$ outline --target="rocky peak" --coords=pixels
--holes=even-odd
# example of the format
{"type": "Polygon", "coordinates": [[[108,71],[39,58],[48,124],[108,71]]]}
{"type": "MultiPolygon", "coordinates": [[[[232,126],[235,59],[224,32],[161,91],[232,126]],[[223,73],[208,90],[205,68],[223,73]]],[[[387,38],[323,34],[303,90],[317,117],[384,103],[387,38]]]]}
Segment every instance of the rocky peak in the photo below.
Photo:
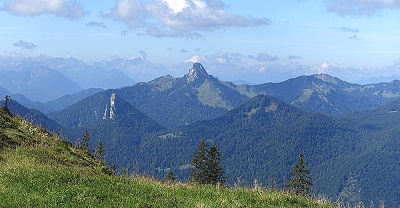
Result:
{"type": "Polygon", "coordinates": [[[115,112],[116,110],[115,103],[116,95],[117,94],[113,93],[110,98],[110,100],[108,104],[106,104],[106,106],[103,117],[103,120],[106,120],[108,118],[112,120],[114,120],[115,116],[115,112]]]}
{"type": "Polygon", "coordinates": [[[188,74],[186,75],[188,83],[189,82],[191,82],[200,78],[207,78],[209,76],[205,69],[204,68],[201,64],[202,63],[194,63],[191,69],[190,69],[188,74]]]}

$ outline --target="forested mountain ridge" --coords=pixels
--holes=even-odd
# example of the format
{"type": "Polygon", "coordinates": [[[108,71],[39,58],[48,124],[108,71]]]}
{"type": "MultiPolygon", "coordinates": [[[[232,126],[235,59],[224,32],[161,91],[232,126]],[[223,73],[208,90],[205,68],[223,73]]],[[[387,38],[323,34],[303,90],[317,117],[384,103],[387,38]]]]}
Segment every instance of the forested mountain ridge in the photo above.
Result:
{"type": "Polygon", "coordinates": [[[61,97],[55,100],[50,101],[42,103],[45,106],[40,109],[42,112],[47,113],[57,111],[64,109],[69,106],[74,104],[81,100],[94,94],[98,92],[100,92],[104,90],[100,88],[88,88],[90,89],[83,90],[73,94],[68,94],[61,97]]]}
{"type": "MultiPolygon", "coordinates": [[[[283,102],[278,99],[264,95],[259,95],[216,119],[196,123],[146,141],[142,146],[141,159],[147,166],[139,167],[143,170],[147,168],[151,171],[158,170],[161,175],[171,167],[178,176],[183,177],[188,173],[187,166],[190,162],[190,156],[194,152],[199,141],[205,138],[209,144],[215,143],[220,147],[223,154],[223,164],[230,183],[235,182],[239,179],[251,183],[256,179],[265,184],[283,186],[290,166],[294,163],[299,152],[303,151],[311,170],[314,186],[313,193],[324,193],[330,197],[354,204],[363,201],[372,201],[376,203],[382,200],[389,206],[395,206],[400,203],[391,196],[400,194],[396,184],[400,184],[400,177],[394,174],[400,170],[395,161],[400,159],[400,154],[396,153],[395,149],[400,146],[394,136],[381,140],[382,135],[380,131],[370,130],[348,118],[342,118],[319,114],[308,113],[283,102]],[[176,155],[170,160],[165,155],[176,155]],[[388,147],[390,140],[394,146],[388,147]]],[[[400,135],[399,131],[394,135],[400,135]]]]}
{"type": "Polygon", "coordinates": [[[114,90],[107,90],[95,94],[84,99],[75,104],[70,106],[63,110],[48,114],[51,119],[70,129],[63,132],[70,142],[77,143],[76,139],[81,137],[85,130],[87,130],[91,138],[89,145],[93,149],[101,139],[103,144],[106,148],[107,158],[110,162],[115,164],[121,169],[130,164],[131,166],[136,161],[138,150],[143,139],[157,132],[164,131],[165,128],[121,98],[118,95],[114,90]]]}
{"type": "MultiPolygon", "coordinates": [[[[153,159],[143,164],[153,165],[162,169],[173,167],[178,173],[181,168],[191,160],[187,157],[194,152],[197,144],[201,139],[205,139],[210,143],[216,143],[221,149],[224,158],[223,162],[229,183],[233,183],[238,177],[252,184],[254,179],[271,184],[275,181],[283,186],[287,171],[296,159],[300,151],[304,151],[313,168],[320,164],[331,163],[332,159],[342,155],[347,155],[358,149],[355,144],[361,139],[357,136],[357,127],[342,119],[320,114],[311,114],[283,102],[271,96],[259,95],[218,118],[208,121],[202,121],[192,125],[184,127],[146,142],[146,148],[154,151],[144,152],[142,160],[147,161],[149,157],[153,159]],[[164,159],[162,163],[152,163],[152,161],[160,161],[155,159],[156,155],[146,155],[152,152],[161,155],[167,155],[179,153],[173,160],[164,159]],[[170,163],[171,166],[162,166],[170,163]]],[[[338,189],[341,184],[330,184],[338,189]]],[[[320,188],[315,189],[324,193],[320,188]]],[[[187,174],[184,169],[183,174],[187,174]]]]}
{"type": "Polygon", "coordinates": [[[371,110],[363,111],[357,111],[345,116],[353,121],[362,125],[367,129],[376,130],[390,129],[394,128],[398,128],[400,121],[400,115],[399,117],[400,109],[400,99],[395,99],[397,100],[392,101],[387,104],[371,110]]]}
{"type": "MultiPolygon", "coordinates": [[[[66,127],[71,128],[84,127],[91,126],[97,123],[110,117],[110,112],[116,111],[118,105],[118,114],[122,116],[123,112],[122,110],[126,110],[130,109],[135,110],[134,107],[125,101],[120,99],[112,90],[107,90],[88,97],[60,111],[50,113],[49,116],[51,118],[55,121],[66,127]],[[118,98],[118,102],[114,102],[117,100],[118,98]]],[[[111,115],[112,119],[115,118],[111,115]]]]}
{"type": "MultiPolygon", "coordinates": [[[[7,106],[9,110],[12,114],[20,116],[26,120],[34,124],[35,125],[39,126],[52,132],[58,132],[63,131],[66,129],[64,127],[56,122],[53,121],[40,111],[35,109],[29,109],[25,107],[16,101],[12,99],[11,99],[9,100],[8,101],[7,106]]],[[[0,107],[6,106],[5,105],[5,101],[0,101],[0,107]]]]}
{"type": "Polygon", "coordinates": [[[381,83],[364,85],[352,84],[326,74],[317,74],[309,76],[302,76],[294,78],[278,83],[268,83],[257,85],[240,85],[236,87],[239,92],[250,97],[260,94],[267,94],[278,98],[284,101],[309,112],[317,112],[335,115],[342,115],[356,111],[373,109],[380,106],[388,103],[400,97],[400,81],[396,80],[389,83],[381,83]]]}

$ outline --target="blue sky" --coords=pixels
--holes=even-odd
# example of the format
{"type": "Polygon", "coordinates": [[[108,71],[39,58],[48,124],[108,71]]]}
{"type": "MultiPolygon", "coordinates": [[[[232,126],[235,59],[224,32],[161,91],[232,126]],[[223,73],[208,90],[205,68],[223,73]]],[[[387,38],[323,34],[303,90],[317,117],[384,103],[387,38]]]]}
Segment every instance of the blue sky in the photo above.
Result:
{"type": "MultiPolygon", "coordinates": [[[[255,83],[284,80],[288,78],[305,74],[327,73],[352,82],[372,77],[400,75],[400,0],[250,0],[246,1],[240,0],[120,0],[98,1],[68,0],[0,0],[0,56],[25,55],[35,57],[43,54],[54,57],[75,57],[89,63],[110,59],[116,56],[123,58],[145,56],[148,61],[161,68],[159,76],[164,75],[165,70],[175,76],[180,76],[187,72],[191,61],[200,61],[209,72],[225,80],[243,79],[255,83]]],[[[147,81],[137,75],[134,79],[141,81],[147,81]]]]}

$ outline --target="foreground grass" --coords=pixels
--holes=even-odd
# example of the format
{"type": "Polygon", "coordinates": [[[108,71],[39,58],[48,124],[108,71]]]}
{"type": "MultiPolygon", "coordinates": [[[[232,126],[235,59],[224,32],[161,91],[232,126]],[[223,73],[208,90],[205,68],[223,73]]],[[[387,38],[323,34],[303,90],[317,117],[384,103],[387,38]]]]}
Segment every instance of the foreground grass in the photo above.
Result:
{"type": "Polygon", "coordinates": [[[146,178],[140,178],[118,177],[105,175],[81,174],[69,168],[54,169],[44,168],[32,168],[19,167],[0,171],[0,203],[4,207],[330,207],[330,205],[276,191],[259,189],[233,188],[222,188],[210,186],[199,186],[175,183],[164,183],[146,178]]]}
{"type": "Polygon", "coordinates": [[[142,177],[110,176],[103,173],[104,167],[84,150],[78,149],[51,134],[31,125],[22,119],[5,114],[0,111],[0,207],[333,207],[329,204],[320,202],[311,199],[299,197],[277,191],[261,189],[237,188],[227,188],[176,183],[165,183],[151,179],[142,177]]]}

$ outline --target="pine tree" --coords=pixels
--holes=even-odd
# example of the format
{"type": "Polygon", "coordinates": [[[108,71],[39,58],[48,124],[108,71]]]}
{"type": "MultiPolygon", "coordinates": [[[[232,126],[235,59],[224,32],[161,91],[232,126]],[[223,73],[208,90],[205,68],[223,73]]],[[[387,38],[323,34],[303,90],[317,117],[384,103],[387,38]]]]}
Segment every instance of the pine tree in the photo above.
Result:
{"type": "Polygon", "coordinates": [[[98,145],[97,145],[94,153],[94,157],[102,163],[100,164],[104,164],[106,163],[105,158],[104,148],[101,140],[99,140],[98,145]]]}
{"type": "Polygon", "coordinates": [[[310,191],[312,185],[313,185],[310,181],[311,177],[309,176],[310,172],[305,166],[305,163],[303,159],[304,156],[302,152],[300,152],[297,164],[293,165],[291,169],[290,176],[290,178],[287,178],[288,182],[284,185],[289,188],[289,192],[294,193],[294,194],[308,197],[311,196],[310,191]]]}
{"type": "Polygon", "coordinates": [[[211,184],[216,185],[218,184],[223,185],[225,182],[225,178],[221,163],[222,159],[220,150],[215,144],[207,150],[207,145],[204,139],[199,144],[198,148],[194,155],[192,163],[192,168],[191,172],[189,176],[189,181],[201,184],[211,184]]]}
{"type": "Polygon", "coordinates": [[[9,103],[10,96],[6,95],[5,98],[5,100],[4,109],[6,113],[10,113],[8,106],[8,101],[9,103]]]}
{"type": "Polygon", "coordinates": [[[85,131],[82,138],[82,142],[80,147],[84,150],[86,150],[89,154],[90,152],[89,147],[89,143],[90,139],[89,134],[87,130],[85,130],[85,131]]]}
{"type": "Polygon", "coordinates": [[[207,184],[217,185],[218,184],[223,186],[225,182],[225,178],[221,162],[222,161],[220,149],[214,144],[207,151],[206,166],[207,166],[206,170],[207,174],[206,176],[207,180],[207,184]]]}
{"type": "Polygon", "coordinates": [[[203,139],[199,144],[197,149],[194,155],[194,157],[191,164],[192,168],[192,169],[189,176],[189,181],[196,183],[203,184],[207,183],[206,172],[206,167],[207,169],[206,163],[206,159],[207,145],[204,139],[203,139]]]}
{"type": "Polygon", "coordinates": [[[173,170],[169,170],[165,180],[168,182],[174,182],[176,178],[172,171],[173,170]]]}

